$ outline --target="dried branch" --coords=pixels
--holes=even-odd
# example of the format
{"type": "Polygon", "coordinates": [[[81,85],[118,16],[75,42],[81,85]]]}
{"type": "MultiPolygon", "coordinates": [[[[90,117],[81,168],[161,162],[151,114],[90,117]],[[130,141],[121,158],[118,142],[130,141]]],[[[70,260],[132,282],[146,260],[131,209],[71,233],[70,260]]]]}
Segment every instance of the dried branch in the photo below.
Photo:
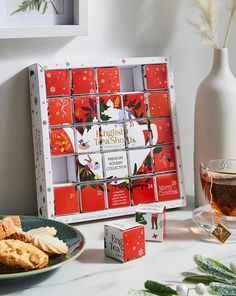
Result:
{"type": "Polygon", "coordinates": [[[218,39],[216,31],[216,27],[218,22],[219,11],[221,6],[221,0],[193,0],[193,4],[198,8],[201,14],[201,16],[202,24],[198,24],[191,21],[190,24],[195,27],[197,31],[203,39],[204,43],[210,46],[217,48],[219,47],[218,43],[218,39]]]}
{"type": "Polygon", "coordinates": [[[232,26],[236,18],[236,0],[232,0],[232,6],[230,10],[231,10],[231,12],[228,24],[225,38],[224,43],[224,47],[226,47],[228,42],[229,34],[232,26]]]}

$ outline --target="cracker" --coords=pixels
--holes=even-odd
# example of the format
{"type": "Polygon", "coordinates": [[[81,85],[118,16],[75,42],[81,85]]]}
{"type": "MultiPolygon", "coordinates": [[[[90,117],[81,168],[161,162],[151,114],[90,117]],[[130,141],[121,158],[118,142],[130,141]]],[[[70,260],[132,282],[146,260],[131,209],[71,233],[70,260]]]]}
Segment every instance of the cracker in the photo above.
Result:
{"type": "Polygon", "coordinates": [[[34,246],[30,244],[23,242],[19,240],[7,239],[9,240],[1,240],[0,243],[0,262],[5,265],[10,266],[12,266],[16,268],[21,268],[25,270],[37,269],[41,269],[47,265],[49,260],[48,255],[34,246]]]}
{"type": "Polygon", "coordinates": [[[33,238],[32,243],[37,247],[50,255],[57,254],[66,254],[68,251],[68,247],[66,243],[56,237],[51,236],[46,234],[42,234],[33,238]]]}
{"type": "Polygon", "coordinates": [[[48,227],[42,227],[34,229],[32,229],[26,232],[29,234],[33,236],[34,237],[38,235],[44,234],[54,236],[57,234],[57,230],[53,227],[52,227],[46,226],[48,227]]]}

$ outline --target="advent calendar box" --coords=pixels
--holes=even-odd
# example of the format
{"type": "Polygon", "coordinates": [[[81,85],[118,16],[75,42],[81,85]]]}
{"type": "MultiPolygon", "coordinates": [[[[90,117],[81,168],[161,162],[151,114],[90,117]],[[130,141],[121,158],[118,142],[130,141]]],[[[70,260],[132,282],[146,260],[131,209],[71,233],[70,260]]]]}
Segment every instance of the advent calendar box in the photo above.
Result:
{"type": "Polygon", "coordinates": [[[102,62],[67,62],[59,64],[43,65],[36,64],[29,67],[31,105],[38,207],[38,212],[40,216],[68,223],[134,214],[136,207],[140,204],[165,206],[167,209],[185,206],[186,202],[183,181],[180,143],[179,139],[173,78],[170,59],[165,57],[152,57],[150,58],[139,58],[119,59],[102,62]]]}
{"type": "Polygon", "coordinates": [[[166,210],[165,206],[160,206],[157,204],[153,204],[151,205],[141,205],[137,207],[136,212],[136,222],[140,224],[144,225],[145,231],[145,240],[149,241],[162,242],[166,234],[166,210]]]}
{"type": "Polygon", "coordinates": [[[116,221],[108,223],[104,226],[104,249],[105,255],[116,259],[120,261],[125,262],[141,257],[145,255],[145,241],[144,226],[129,220],[119,220],[121,221],[116,221]]]}

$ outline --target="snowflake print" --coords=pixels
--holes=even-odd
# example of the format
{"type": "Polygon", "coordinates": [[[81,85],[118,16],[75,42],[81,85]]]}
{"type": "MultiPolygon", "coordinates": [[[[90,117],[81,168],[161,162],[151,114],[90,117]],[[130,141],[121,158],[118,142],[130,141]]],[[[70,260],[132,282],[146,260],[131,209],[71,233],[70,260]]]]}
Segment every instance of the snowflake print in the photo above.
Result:
{"type": "Polygon", "coordinates": [[[138,252],[138,253],[140,257],[144,255],[144,250],[142,249],[141,248],[138,252]]]}
{"type": "Polygon", "coordinates": [[[93,68],[81,68],[79,69],[73,69],[72,72],[72,84],[73,94],[84,94],[95,93],[96,89],[95,82],[95,73],[93,68]]]}
{"type": "Polygon", "coordinates": [[[170,104],[169,100],[169,96],[168,92],[152,92],[148,94],[148,98],[149,106],[150,117],[158,117],[171,116],[170,104]]]}
{"type": "Polygon", "coordinates": [[[120,88],[119,71],[117,67],[108,67],[106,68],[98,68],[97,70],[98,84],[98,88],[100,93],[116,92],[120,92],[120,88]]]}
{"type": "Polygon", "coordinates": [[[146,65],[144,69],[145,69],[146,83],[146,88],[149,89],[165,89],[168,87],[167,80],[167,68],[166,64],[158,65],[153,65],[146,65]]]}
{"type": "Polygon", "coordinates": [[[61,71],[55,70],[48,70],[45,72],[46,84],[47,96],[55,96],[70,95],[71,92],[70,85],[69,71],[67,70],[59,70],[61,71]]]}
{"type": "Polygon", "coordinates": [[[50,90],[51,93],[55,93],[56,89],[53,85],[52,87],[51,85],[50,90]]]}

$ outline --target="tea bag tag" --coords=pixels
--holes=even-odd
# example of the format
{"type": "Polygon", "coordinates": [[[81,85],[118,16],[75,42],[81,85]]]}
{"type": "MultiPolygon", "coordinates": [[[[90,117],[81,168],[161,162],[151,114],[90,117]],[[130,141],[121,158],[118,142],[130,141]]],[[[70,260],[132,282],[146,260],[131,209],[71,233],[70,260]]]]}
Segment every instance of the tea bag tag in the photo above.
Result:
{"type": "Polygon", "coordinates": [[[212,234],[217,240],[223,244],[224,243],[227,241],[231,234],[231,232],[220,223],[219,223],[212,232],[212,234]]]}

